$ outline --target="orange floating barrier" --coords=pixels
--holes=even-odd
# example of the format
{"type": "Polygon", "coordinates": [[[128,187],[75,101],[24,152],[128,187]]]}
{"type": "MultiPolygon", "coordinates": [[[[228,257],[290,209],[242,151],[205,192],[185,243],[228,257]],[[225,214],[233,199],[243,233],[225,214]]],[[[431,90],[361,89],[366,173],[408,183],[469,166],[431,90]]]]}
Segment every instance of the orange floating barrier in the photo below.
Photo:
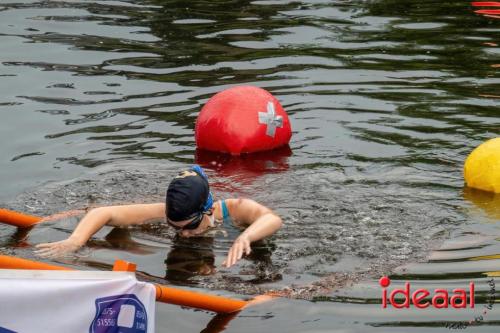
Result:
{"type": "Polygon", "coordinates": [[[5,255],[0,255],[0,268],[5,269],[21,269],[44,270],[72,270],[72,269],[62,266],[53,265],[41,262],[34,261],[5,255]]]}
{"type": "MultiPolygon", "coordinates": [[[[245,306],[256,304],[273,298],[269,296],[258,297],[256,300],[247,301],[228,298],[220,296],[208,295],[203,293],[179,289],[165,286],[159,284],[155,284],[156,290],[156,300],[161,302],[200,309],[221,313],[230,313],[242,310],[245,306]]],[[[46,270],[74,270],[69,268],[15,257],[0,255],[0,268],[9,269],[23,269],[46,270]]],[[[116,260],[113,270],[120,271],[135,271],[135,264],[124,261],[116,260]]]]}
{"type": "Polygon", "coordinates": [[[234,299],[231,299],[220,296],[209,295],[191,291],[176,289],[162,285],[156,284],[156,297],[157,301],[178,305],[213,311],[219,313],[230,313],[238,311],[242,309],[247,305],[246,301],[234,299]]]}
{"type": "Polygon", "coordinates": [[[6,209],[0,209],[0,222],[23,228],[28,228],[38,223],[43,219],[40,217],[34,216],[21,213],[6,209]]]}
{"type": "MultiPolygon", "coordinates": [[[[203,294],[196,292],[178,289],[158,284],[155,284],[156,290],[156,300],[161,302],[183,306],[185,306],[213,311],[219,313],[229,313],[241,310],[244,307],[249,303],[247,301],[231,299],[225,297],[203,294]]],[[[120,260],[116,260],[112,271],[135,271],[136,265],[126,261],[120,260]]]]}

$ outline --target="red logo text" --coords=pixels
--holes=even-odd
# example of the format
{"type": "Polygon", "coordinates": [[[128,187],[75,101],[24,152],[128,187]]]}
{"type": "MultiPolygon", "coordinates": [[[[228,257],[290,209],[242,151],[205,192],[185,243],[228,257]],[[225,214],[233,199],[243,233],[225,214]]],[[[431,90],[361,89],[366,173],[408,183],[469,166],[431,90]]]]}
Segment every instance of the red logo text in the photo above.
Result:
{"type": "Polygon", "coordinates": [[[387,286],[389,287],[391,280],[387,277],[382,277],[379,281],[380,286],[383,288],[382,293],[382,308],[387,308],[388,304],[397,309],[409,308],[412,303],[414,307],[422,309],[431,306],[437,309],[452,307],[457,309],[462,308],[474,308],[475,304],[475,289],[474,282],[470,282],[468,290],[457,288],[450,293],[445,289],[435,289],[432,294],[429,290],[422,288],[412,291],[411,289],[410,282],[406,282],[403,289],[394,289],[388,294],[387,286]],[[469,297],[466,295],[468,291],[469,297]]]}

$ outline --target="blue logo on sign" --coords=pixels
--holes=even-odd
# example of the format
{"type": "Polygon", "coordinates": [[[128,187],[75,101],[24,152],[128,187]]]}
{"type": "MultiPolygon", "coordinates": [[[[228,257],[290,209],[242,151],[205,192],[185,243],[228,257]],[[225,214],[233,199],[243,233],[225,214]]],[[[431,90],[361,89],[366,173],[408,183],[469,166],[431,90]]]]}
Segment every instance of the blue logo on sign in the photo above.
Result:
{"type": "Polygon", "coordinates": [[[147,333],[147,315],[145,307],[139,299],[133,294],[126,294],[95,299],[96,315],[89,329],[89,333],[147,333]]]}
{"type": "Polygon", "coordinates": [[[17,333],[15,332],[2,327],[0,327],[0,333],[17,333]]]}

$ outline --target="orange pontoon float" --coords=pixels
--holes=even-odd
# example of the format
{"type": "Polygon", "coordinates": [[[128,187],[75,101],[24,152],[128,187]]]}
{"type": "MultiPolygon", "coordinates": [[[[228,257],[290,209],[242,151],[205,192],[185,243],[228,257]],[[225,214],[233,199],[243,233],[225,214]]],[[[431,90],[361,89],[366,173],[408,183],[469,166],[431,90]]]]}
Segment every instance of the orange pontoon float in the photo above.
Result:
{"type": "Polygon", "coordinates": [[[0,222],[23,228],[28,228],[38,223],[43,219],[40,217],[34,216],[21,213],[6,209],[0,209],[0,222]]]}

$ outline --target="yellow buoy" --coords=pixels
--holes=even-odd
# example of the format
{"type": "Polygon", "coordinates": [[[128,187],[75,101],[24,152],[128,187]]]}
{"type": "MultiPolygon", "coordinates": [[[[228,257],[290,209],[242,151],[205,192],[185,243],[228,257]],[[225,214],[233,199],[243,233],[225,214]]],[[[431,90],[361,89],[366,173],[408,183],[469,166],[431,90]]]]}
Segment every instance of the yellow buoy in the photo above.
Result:
{"type": "Polygon", "coordinates": [[[500,193],[500,137],[486,141],[473,150],[465,161],[464,170],[464,176],[467,186],[482,190],[496,193],[500,193]]]}

